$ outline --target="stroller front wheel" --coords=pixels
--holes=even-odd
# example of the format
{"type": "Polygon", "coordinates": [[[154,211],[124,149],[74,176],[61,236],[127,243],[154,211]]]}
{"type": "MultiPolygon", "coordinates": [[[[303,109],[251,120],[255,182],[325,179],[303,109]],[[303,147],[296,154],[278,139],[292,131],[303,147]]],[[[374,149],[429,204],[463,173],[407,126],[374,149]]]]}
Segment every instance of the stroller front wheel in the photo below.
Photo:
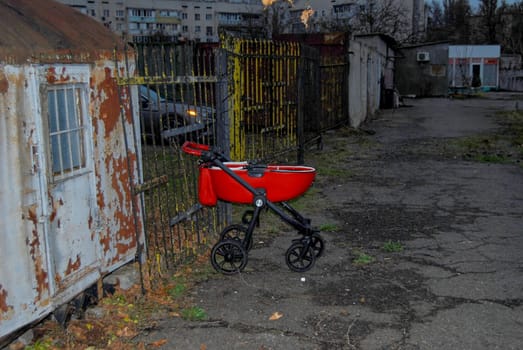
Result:
{"type": "Polygon", "coordinates": [[[292,271],[299,272],[303,272],[307,271],[312,268],[315,262],[316,258],[316,253],[312,247],[308,244],[299,241],[292,243],[288,249],[285,255],[287,265],[292,271]]]}
{"type": "Polygon", "coordinates": [[[248,260],[246,251],[239,240],[230,239],[226,239],[215,244],[211,252],[211,263],[214,269],[222,274],[231,275],[241,272],[245,267],[248,260]]]}

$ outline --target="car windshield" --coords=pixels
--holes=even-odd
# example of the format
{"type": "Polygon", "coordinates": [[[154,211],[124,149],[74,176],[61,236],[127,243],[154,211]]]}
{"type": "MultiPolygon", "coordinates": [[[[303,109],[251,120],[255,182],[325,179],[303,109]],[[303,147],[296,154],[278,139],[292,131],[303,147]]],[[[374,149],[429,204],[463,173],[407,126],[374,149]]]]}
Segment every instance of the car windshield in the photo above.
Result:
{"type": "Polygon", "coordinates": [[[148,100],[157,101],[162,102],[166,100],[162,97],[155,91],[146,87],[147,86],[141,85],[140,86],[140,93],[142,97],[148,100]]]}

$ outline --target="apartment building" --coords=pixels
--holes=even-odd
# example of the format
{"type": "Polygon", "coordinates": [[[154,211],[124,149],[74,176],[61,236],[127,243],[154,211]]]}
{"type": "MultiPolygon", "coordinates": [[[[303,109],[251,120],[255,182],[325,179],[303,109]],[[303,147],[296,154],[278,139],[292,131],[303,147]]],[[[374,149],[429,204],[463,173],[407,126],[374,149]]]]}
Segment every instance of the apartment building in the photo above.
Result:
{"type": "Polygon", "coordinates": [[[58,0],[99,21],[129,42],[145,42],[158,35],[179,41],[190,40],[200,42],[218,42],[219,29],[239,29],[248,27],[252,30],[263,30],[263,6],[260,0],[195,0],[189,1],[179,0],[58,0]]]}
{"type": "Polygon", "coordinates": [[[394,37],[399,40],[406,39],[419,39],[424,35],[426,27],[426,8],[424,0],[332,0],[328,1],[322,0],[295,0],[289,10],[285,32],[320,32],[328,30],[350,30],[357,34],[366,33],[384,32],[388,34],[387,30],[401,22],[402,28],[394,37]],[[372,14],[375,18],[374,27],[365,21],[365,17],[368,21],[372,14]]]}
{"type": "Polygon", "coordinates": [[[280,1],[274,4],[275,0],[58,0],[96,19],[128,41],[139,42],[147,41],[153,36],[158,35],[180,41],[189,40],[200,42],[219,42],[219,29],[247,30],[251,33],[264,33],[272,23],[266,20],[267,10],[264,5],[274,5],[268,10],[279,17],[278,32],[287,33],[341,31],[350,31],[357,33],[383,32],[392,35],[399,41],[416,41],[424,36],[426,25],[426,7],[423,0],[308,0],[280,1]],[[382,19],[374,27],[362,19],[362,14],[376,11],[376,17],[382,19]],[[401,23],[401,30],[393,34],[383,28],[396,27],[401,23]],[[389,22],[384,22],[383,10],[389,12],[389,22]]]}

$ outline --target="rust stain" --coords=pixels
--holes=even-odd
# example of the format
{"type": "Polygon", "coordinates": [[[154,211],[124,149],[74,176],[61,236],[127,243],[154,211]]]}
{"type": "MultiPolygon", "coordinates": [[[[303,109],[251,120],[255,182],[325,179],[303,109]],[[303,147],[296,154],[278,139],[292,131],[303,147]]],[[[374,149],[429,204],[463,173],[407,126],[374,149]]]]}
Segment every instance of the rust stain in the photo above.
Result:
{"type": "Polygon", "coordinates": [[[65,270],[65,275],[70,275],[72,272],[77,271],[80,269],[81,265],[81,259],[79,255],[77,255],[75,260],[74,263],[70,257],[69,259],[66,271],[65,270]]]}
{"type": "Polygon", "coordinates": [[[100,233],[100,239],[99,241],[102,247],[104,253],[107,254],[109,251],[110,253],[111,242],[111,238],[109,229],[107,229],[105,233],[105,234],[100,233]]]}
{"type": "Polygon", "coordinates": [[[67,73],[66,75],[66,68],[62,67],[61,73],[57,73],[55,67],[50,67],[47,69],[46,78],[48,83],[51,84],[68,82],[72,79],[71,78],[67,73]]]}
{"type": "Polygon", "coordinates": [[[47,80],[47,82],[51,84],[55,83],[56,80],[55,67],[49,67],[46,74],[47,80]]]}
{"type": "Polygon", "coordinates": [[[34,207],[30,207],[28,211],[28,216],[27,216],[31,222],[35,225],[37,224],[38,220],[35,208],[34,207]]]}
{"type": "Polygon", "coordinates": [[[29,207],[27,218],[33,223],[33,227],[31,240],[27,239],[26,243],[30,248],[30,255],[33,261],[34,265],[36,284],[37,296],[36,301],[41,300],[43,295],[44,291],[48,289],[48,274],[45,269],[41,249],[40,250],[41,243],[39,239],[38,230],[37,223],[38,225],[38,219],[36,211],[36,205],[29,207]]]}
{"type": "Polygon", "coordinates": [[[7,298],[8,294],[6,290],[4,289],[3,288],[2,284],[0,284],[0,320],[2,320],[3,319],[2,314],[4,314],[8,312],[13,308],[7,304],[7,298]]]}
{"type": "Polygon", "coordinates": [[[134,241],[133,240],[132,244],[128,244],[118,243],[116,248],[117,248],[118,255],[121,256],[126,255],[129,250],[135,247],[134,241]]]}
{"type": "Polygon", "coordinates": [[[108,67],[104,67],[105,78],[98,85],[98,99],[100,102],[100,106],[99,115],[105,126],[105,139],[107,140],[120,121],[120,107],[118,91],[118,87],[115,80],[112,76],[112,70],[108,67]]]}
{"type": "MultiPolygon", "coordinates": [[[[54,221],[56,218],[58,211],[59,207],[64,205],[63,198],[61,198],[57,201],[54,200],[54,197],[53,197],[51,192],[49,190],[48,194],[51,205],[52,211],[50,215],[50,222],[54,222],[54,221]]],[[[59,225],[59,220],[58,222],[58,227],[59,225]]]]}
{"type": "MultiPolygon", "coordinates": [[[[128,251],[136,246],[136,240],[134,222],[132,211],[133,210],[132,203],[134,199],[130,190],[127,163],[126,157],[120,158],[105,158],[104,165],[105,172],[111,175],[108,180],[110,181],[111,193],[114,193],[115,197],[111,197],[111,201],[105,209],[105,211],[111,218],[115,225],[117,232],[112,231],[110,227],[100,234],[99,241],[104,254],[118,254],[112,257],[113,261],[118,261],[122,255],[126,255],[128,251]],[[111,214],[106,212],[111,209],[111,214]],[[116,249],[114,252],[110,249],[116,249]]],[[[132,164],[136,164],[137,159],[135,154],[130,154],[130,160],[132,164]]],[[[99,177],[98,191],[104,186],[99,177]]],[[[103,199],[103,193],[98,192],[99,201],[103,199]]]]}
{"type": "MultiPolygon", "coordinates": [[[[112,186],[117,192],[119,196],[119,202],[126,206],[121,208],[115,215],[120,223],[119,237],[126,239],[124,240],[134,239],[134,223],[132,219],[132,202],[133,198],[129,184],[129,175],[127,165],[127,160],[123,158],[113,160],[113,167],[119,170],[113,173],[112,180],[112,186]],[[124,191],[119,190],[123,187],[124,191]]],[[[134,154],[130,154],[130,164],[136,164],[136,159],[134,154]]]]}
{"type": "Polygon", "coordinates": [[[7,78],[3,72],[0,72],[0,93],[2,93],[2,94],[7,92],[9,87],[9,83],[7,78]]]}

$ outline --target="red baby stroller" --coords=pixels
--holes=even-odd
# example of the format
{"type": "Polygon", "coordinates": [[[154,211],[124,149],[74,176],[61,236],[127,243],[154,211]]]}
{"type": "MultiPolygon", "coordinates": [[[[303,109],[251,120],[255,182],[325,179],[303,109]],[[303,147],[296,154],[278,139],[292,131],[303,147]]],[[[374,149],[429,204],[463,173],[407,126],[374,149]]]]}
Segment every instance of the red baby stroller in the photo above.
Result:
{"type": "Polygon", "coordinates": [[[293,240],[285,255],[286,262],[291,271],[302,272],[309,270],[314,265],[316,258],[320,257],[324,249],[324,242],[318,231],[311,228],[310,219],[305,218],[286,202],[301,195],[309,189],[315,177],[316,171],[313,167],[289,165],[263,165],[246,162],[232,162],[218,150],[209,146],[186,141],[181,148],[186,153],[200,157],[199,174],[199,199],[201,204],[209,206],[216,205],[218,199],[227,202],[243,204],[253,204],[255,210],[250,210],[245,213],[242,220],[245,225],[235,224],[226,227],[220,234],[220,239],[213,247],[211,253],[211,263],[216,270],[224,274],[232,274],[242,271],[246,266],[248,259],[248,253],[253,244],[253,232],[263,208],[270,209],[286,223],[298,230],[302,237],[293,240]]]}

